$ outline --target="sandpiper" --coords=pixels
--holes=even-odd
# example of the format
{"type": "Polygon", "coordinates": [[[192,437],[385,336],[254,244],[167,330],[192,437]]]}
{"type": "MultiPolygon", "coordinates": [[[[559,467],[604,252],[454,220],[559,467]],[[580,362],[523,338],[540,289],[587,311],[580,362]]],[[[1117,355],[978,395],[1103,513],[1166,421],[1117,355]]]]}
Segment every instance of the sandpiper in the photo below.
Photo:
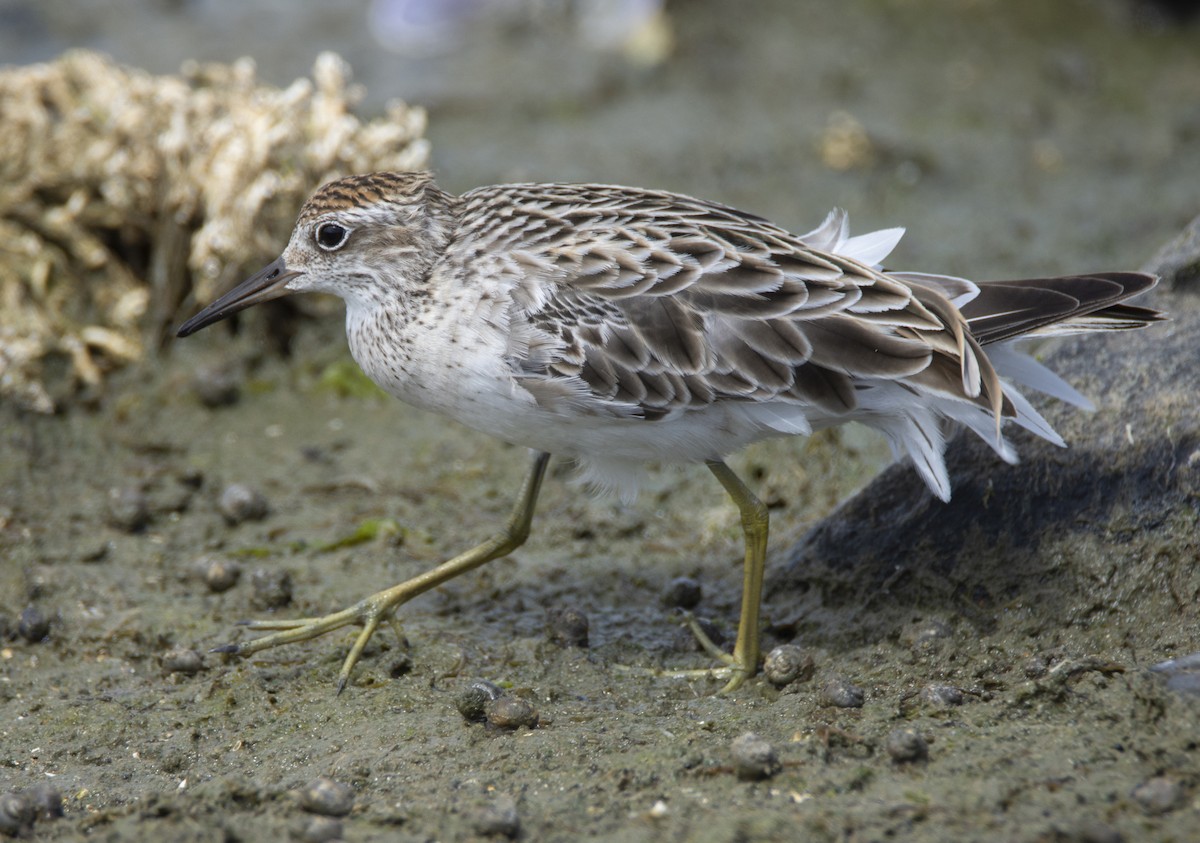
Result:
{"type": "Polygon", "coordinates": [[[522,545],[529,533],[538,492],[551,454],[574,460],[591,483],[629,493],[645,461],[706,464],[740,510],[745,542],[742,612],[734,650],[713,673],[729,680],[722,690],[731,691],[756,672],[759,659],[759,613],[768,531],[768,510],[723,461],[732,451],[763,438],[804,434],[853,420],[881,430],[898,458],[909,458],[933,495],[947,501],[952,493],[943,457],[948,429],[956,422],[987,441],[1003,461],[1016,462],[1016,453],[1001,429],[1008,421],[1060,446],[1065,443],[1019,390],[1032,389],[1085,408],[1089,401],[1059,377],[1015,346],[1017,340],[1080,332],[1139,328],[1161,318],[1155,310],[1123,303],[1157,283],[1155,276],[1126,271],[978,284],[958,277],[886,270],[880,265],[904,232],[896,228],[850,237],[844,212],[834,211],[813,231],[798,237],[760,217],[723,205],[663,191],[594,184],[518,184],[483,187],[456,197],[439,189],[427,172],[361,174],[326,184],[304,205],[283,256],[181,325],[181,338],[259,302],[306,290],[333,293],[345,301],[349,349],[366,374],[389,394],[533,451],[532,465],[507,524],[492,538],[425,573],[324,617],[250,622],[275,633],[217,649],[240,655],[307,639],[353,623],[364,625],[341,668],[337,689],[344,688],[372,633],[407,600],[522,545]]]}

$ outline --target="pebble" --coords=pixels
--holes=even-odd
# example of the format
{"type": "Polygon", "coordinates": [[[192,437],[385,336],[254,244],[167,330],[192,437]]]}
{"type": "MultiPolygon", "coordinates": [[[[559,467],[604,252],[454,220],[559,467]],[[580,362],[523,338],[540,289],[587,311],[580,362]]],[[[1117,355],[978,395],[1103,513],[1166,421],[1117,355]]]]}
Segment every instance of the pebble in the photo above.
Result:
{"type": "Polygon", "coordinates": [[[329,777],[321,776],[311,782],[299,792],[300,807],[305,811],[327,817],[340,817],[349,814],[353,808],[355,799],[354,789],[329,777]]]}
{"type": "Polygon", "coordinates": [[[819,700],[822,704],[842,708],[855,708],[863,706],[865,699],[864,691],[845,677],[835,676],[826,680],[821,687],[819,693],[819,700]]]}
{"type": "Polygon", "coordinates": [[[754,781],[770,778],[783,769],[775,750],[769,742],[752,732],[746,732],[733,740],[730,747],[735,773],[740,780],[754,781]]]}
{"type": "Polygon", "coordinates": [[[218,510],[230,526],[247,521],[258,521],[266,517],[269,512],[268,500],[258,491],[244,484],[234,483],[224,487],[218,502],[218,510]]]}
{"type": "Polygon", "coordinates": [[[50,783],[44,782],[35,785],[26,792],[26,796],[32,803],[41,819],[52,819],[61,818],[64,813],[62,792],[50,783]]]}
{"type": "Polygon", "coordinates": [[[947,708],[961,705],[964,699],[962,691],[956,687],[944,684],[932,683],[923,687],[920,694],[921,699],[932,706],[939,708],[947,708]]]}
{"type": "Polygon", "coordinates": [[[264,609],[274,609],[286,606],[292,601],[293,585],[290,573],[286,570],[259,568],[253,571],[251,575],[251,583],[253,592],[251,600],[256,607],[264,609]]]}
{"type": "Polygon", "coordinates": [[[916,728],[910,727],[904,727],[893,730],[886,738],[886,751],[893,761],[900,763],[909,763],[925,760],[928,756],[928,742],[916,728]]]}
{"type": "Polygon", "coordinates": [[[1159,776],[1148,779],[1135,787],[1131,795],[1145,813],[1152,815],[1165,814],[1175,809],[1182,803],[1184,794],[1179,782],[1171,778],[1159,776]]]}
{"type": "Polygon", "coordinates": [[[30,833],[37,816],[37,809],[33,802],[25,793],[10,793],[0,794],[0,831],[13,837],[26,836],[30,833]]]}
{"type": "Polygon", "coordinates": [[[486,718],[486,704],[499,698],[503,695],[503,691],[496,685],[485,680],[478,680],[473,682],[456,696],[456,706],[461,715],[469,722],[483,722],[486,718]]]}
{"type": "Polygon", "coordinates": [[[677,577],[668,583],[662,595],[662,603],[669,607],[690,610],[697,606],[702,600],[702,587],[698,581],[690,577],[677,577]]]}
{"type": "Polygon", "coordinates": [[[191,675],[204,670],[205,666],[202,654],[192,648],[173,648],[161,656],[161,664],[164,671],[168,673],[179,673],[191,675]]]}
{"type": "Polygon", "coordinates": [[[327,843],[331,841],[341,840],[343,836],[343,824],[341,820],[335,817],[315,816],[310,818],[301,831],[300,838],[307,843],[327,843]]]}
{"type": "Polygon", "coordinates": [[[806,681],[812,678],[815,671],[814,660],[809,653],[797,645],[785,644],[776,647],[769,652],[764,661],[764,675],[775,687],[782,687],[796,681],[806,681]]]}
{"type": "Polygon", "coordinates": [[[576,608],[567,606],[547,609],[547,636],[551,642],[562,647],[588,647],[589,639],[589,622],[587,616],[576,608]]]}
{"type": "Polygon", "coordinates": [[[38,606],[28,606],[20,614],[17,627],[18,635],[30,643],[37,643],[45,640],[49,635],[51,620],[38,606]]]}
{"type": "Polygon", "coordinates": [[[502,795],[497,797],[490,803],[484,806],[477,811],[472,824],[476,833],[483,836],[501,836],[516,840],[520,833],[520,819],[515,802],[511,796],[502,795]]]}
{"type": "Polygon", "coordinates": [[[239,580],[242,570],[241,566],[237,562],[217,557],[203,557],[198,564],[201,568],[204,581],[209,590],[215,593],[221,593],[235,586],[239,580]]]}
{"type": "Polygon", "coordinates": [[[142,531],[148,524],[151,516],[149,502],[145,493],[139,486],[125,486],[108,489],[108,521],[110,525],[125,532],[134,533],[142,531]]]}
{"type": "Polygon", "coordinates": [[[486,720],[489,724],[497,728],[509,730],[514,730],[523,726],[530,728],[537,728],[539,721],[538,713],[530,702],[518,696],[503,695],[495,699],[485,702],[484,709],[486,720]]]}

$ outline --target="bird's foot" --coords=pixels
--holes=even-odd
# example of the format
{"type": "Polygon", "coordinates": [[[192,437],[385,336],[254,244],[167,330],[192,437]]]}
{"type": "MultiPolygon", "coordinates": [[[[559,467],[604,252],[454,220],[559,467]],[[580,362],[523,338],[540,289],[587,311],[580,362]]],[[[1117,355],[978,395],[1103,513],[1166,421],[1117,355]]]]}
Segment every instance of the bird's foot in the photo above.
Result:
{"type": "Polygon", "coordinates": [[[689,614],[687,620],[689,628],[704,651],[721,664],[710,668],[690,669],[672,669],[638,668],[617,664],[618,669],[630,672],[648,673],[656,677],[689,680],[711,679],[726,680],[726,684],[717,692],[721,694],[731,693],[736,690],[749,678],[757,672],[757,656],[752,659],[741,656],[735,647],[735,654],[727,653],[714,643],[693,616],[689,614]]]}
{"type": "Polygon", "coordinates": [[[343,610],[319,617],[286,619],[272,619],[245,621],[238,624],[254,630],[279,630],[273,633],[242,642],[228,644],[216,647],[210,652],[244,656],[282,645],[305,641],[349,625],[359,624],[363,626],[343,663],[337,682],[337,694],[344,689],[367,644],[381,623],[385,621],[392,627],[401,642],[405,638],[394,616],[394,609],[411,596],[397,592],[403,585],[377,593],[343,610]]]}

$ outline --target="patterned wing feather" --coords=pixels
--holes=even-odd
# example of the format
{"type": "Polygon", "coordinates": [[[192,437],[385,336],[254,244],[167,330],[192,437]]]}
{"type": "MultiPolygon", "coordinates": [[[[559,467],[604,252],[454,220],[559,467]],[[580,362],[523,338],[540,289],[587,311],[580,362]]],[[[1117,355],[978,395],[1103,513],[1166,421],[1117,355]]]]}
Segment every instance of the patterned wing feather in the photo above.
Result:
{"type": "Polygon", "coordinates": [[[761,218],[726,206],[667,193],[597,185],[513,185],[479,189],[464,195],[464,237],[506,256],[519,270],[509,322],[536,337],[539,354],[513,357],[519,380],[537,397],[587,396],[591,410],[654,420],[722,401],[793,404],[836,419],[855,413],[863,391],[884,384],[950,401],[941,410],[980,430],[979,418],[952,407],[977,408],[994,418],[996,447],[1004,448],[998,431],[1005,416],[1035,426],[1038,420],[1015,406],[982,346],[1020,336],[1139,326],[1155,318],[1154,311],[1118,303],[1153,284],[1152,276],[1125,273],[977,284],[964,279],[916,273],[888,273],[874,266],[900,238],[899,229],[848,238],[844,213],[835,212],[814,232],[799,238],[761,218]]]}
{"type": "MultiPolygon", "coordinates": [[[[524,376],[579,378],[598,401],[633,405],[633,414],[649,419],[723,400],[781,400],[841,415],[857,406],[854,379],[906,380],[928,370],[937,356],[937,371],[961,367],[974,350],[963,338],[966,323],[935,289],[914,296],[914,288],[848,256],[818,250],[761,218],[719,205],[663,193],[594,186],[522,185],[482,189],[465,195],[468,218],[487,222],[470,233],[513,256],[538,291],[515,297],[521,319],[558,344],[543,370],[525,368],[524,376]],[[510,213],[470,213],[501,205],[510,213]],[[529,231],[511,221],[524,217],[532,222],[529,231]]],[[[818,231],[824,242],[844,240],[844,214],[818,231]]],[[[874,253],[894,242],[898,234],[887,233],[861,244],[874,253]]],[[[946,390],[946,377],[926,378],[930,388],[946,390]]]]}
{"type": "MultiPolygon", "coordinates": [[[[987,369],[986,358],[977,359],[977,346],[966,339],[966,323],[944,295],[933,287],[916,288],[852,258],[818,249],[763,219],[723,206],[663,193],[594,186],[520,185],[482,189],[465,195],[467,219],[479,221],[470,234],[509,255],[526,273],[512,318],[549,337],[556,349],[543,367],[522,365],[522,377],[580,379],[598,402],[629,406],[633,415],[653,419],[722,400],[778,400],[842,415],[857,407],[855,381],[903,381],[1003,410],[997,389],[979,389],[980,371],[987,369]],[[531,220],[528,230],[513,222],[522,218],[531,220]],[[501,215],[490,209],[503,205],[509,211],[501,215]]],[[[843,215],[819,230],[823,242],[845,241],[843,215]]],[[[887,232],[861,243],[875,255],[899,235],[887,232]]]]}

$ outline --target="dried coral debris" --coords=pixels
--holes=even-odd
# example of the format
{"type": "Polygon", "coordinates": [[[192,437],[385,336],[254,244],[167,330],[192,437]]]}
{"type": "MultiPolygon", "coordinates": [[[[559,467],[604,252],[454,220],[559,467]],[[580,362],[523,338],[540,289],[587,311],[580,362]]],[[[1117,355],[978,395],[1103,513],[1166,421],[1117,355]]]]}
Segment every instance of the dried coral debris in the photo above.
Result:
{"type": "Polygon", "coordinates": [[[260,84],[248,58],[229,65],[189,63],[178,76],[158,76],[120,66],[98,53],[75,51],[54,62],[0,70],[0,296],[0,398],[43,413],[56,408],[46,381],[50,370],[63,371],[65,382],[57,392],[99,387],[107,370],[140,357],[147,341],[156,342],[185,299],[204,301],[271,254],[291,228],[295,211],[315,185],[350,172],[420,169],[428,160],[424,111],[395,102],[379,118],[365,122],[352,112],[361,95],[345,62],[329,52],[318,57],[311,76],[282,89],[260,84]],[[49,366],[55,357],[68,365],[49,366]]]}

